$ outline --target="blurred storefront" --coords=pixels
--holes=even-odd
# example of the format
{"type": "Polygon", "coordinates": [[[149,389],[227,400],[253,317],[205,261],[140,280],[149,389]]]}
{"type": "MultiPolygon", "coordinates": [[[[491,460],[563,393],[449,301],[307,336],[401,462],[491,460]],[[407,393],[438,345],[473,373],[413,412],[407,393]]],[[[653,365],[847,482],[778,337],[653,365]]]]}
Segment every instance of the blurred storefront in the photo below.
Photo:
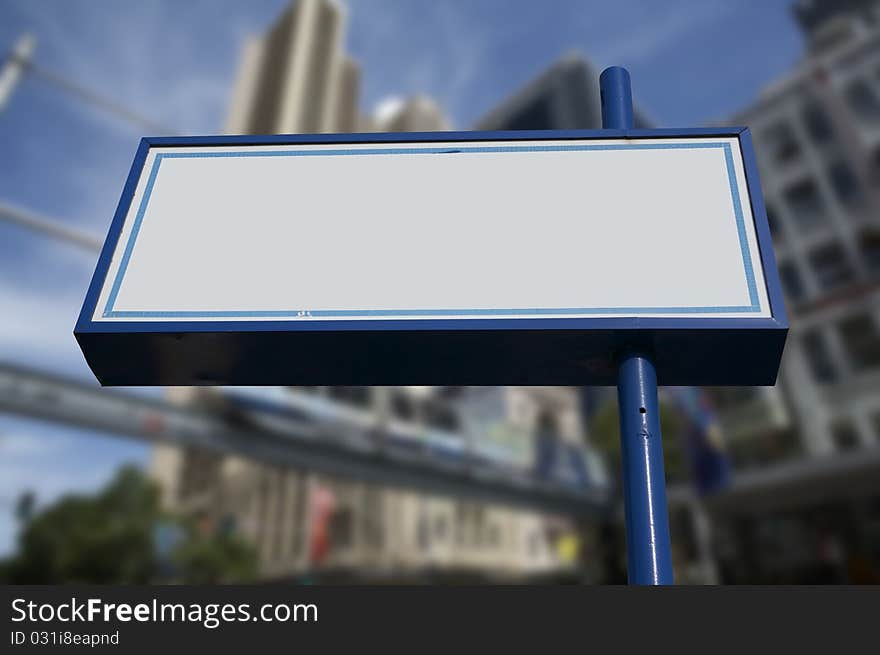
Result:
{"type": "MultiPolygon", "coordinates": [[[[235,457],[159,444],[154,451],[153,477],[160,483],[166,508],[234,529],[257,546],[261,575],[266,579],[302,579],[397,581],[416,580],[513,580],[572,573],[581,563],[581,553],[598,544],[599,523],[584,524],[535,512],[456,498],[433,496],[270,466],[235,457]]],[[[423,388],[327,387],[276,391],[320,409],[326,429],[350,433],[353,439],[389,438],[398,451],[412,450],[454,462],[467,458],[483,472],[577,488],[607,486],[609,480],[601,457],[582,445],[584,429],[576,390],[562,387],[510,388],[423,388]]],[[[258,430],[265,414],[254,400],[268,395],[261,390],[223,394],[210,390],[181,389],[173,393],[177,402],[205,406],[258,430]]],[[[273,429],[283,429],[277,411],[271,415],[273,429]]],[[[593,575],[601,575],[599,563],[592,563],[593,575]]]]}

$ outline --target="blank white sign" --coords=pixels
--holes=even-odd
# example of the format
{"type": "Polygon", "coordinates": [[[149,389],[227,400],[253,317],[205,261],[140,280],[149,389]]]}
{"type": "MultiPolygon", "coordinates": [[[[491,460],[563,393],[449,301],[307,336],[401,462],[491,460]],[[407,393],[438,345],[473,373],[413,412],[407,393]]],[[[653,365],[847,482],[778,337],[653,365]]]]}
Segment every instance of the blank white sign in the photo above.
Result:
{"type": "Polygon", "coordinates": [[[592,317],[763,318],[770,312],[738,138],[676,138],[662,139],[592,140],[152,148],[148,154],[97,303],[94,321],[375,320],[379,319],[592,317]]]}

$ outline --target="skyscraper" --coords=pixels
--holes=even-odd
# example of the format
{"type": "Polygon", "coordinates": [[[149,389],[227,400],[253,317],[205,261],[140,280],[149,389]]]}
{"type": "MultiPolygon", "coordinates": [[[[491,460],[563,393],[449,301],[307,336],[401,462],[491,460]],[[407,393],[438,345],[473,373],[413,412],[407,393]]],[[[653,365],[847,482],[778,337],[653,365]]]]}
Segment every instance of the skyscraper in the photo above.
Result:
{"type": "Polygon", "coordinates": [[[358,64],[343,52],[346,12],[344,6],[336,0],[297,0],[289,5],[265,34],[250,39],[243,49],[226,126],[227,133],[304,133],[350,131],[356,125],[359,78],[358,64]]]}

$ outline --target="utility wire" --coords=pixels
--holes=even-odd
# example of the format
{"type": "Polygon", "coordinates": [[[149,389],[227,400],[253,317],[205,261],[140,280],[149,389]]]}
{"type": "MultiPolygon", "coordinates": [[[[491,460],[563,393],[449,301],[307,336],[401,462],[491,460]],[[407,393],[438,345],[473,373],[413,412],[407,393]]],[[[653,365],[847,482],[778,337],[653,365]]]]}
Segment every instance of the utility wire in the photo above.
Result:
{"type": "Polygon", "coordinates": [[[0,220],[5,220],[31,230],[77,246],[90,252],[99,252],[102,247],[102,240],[92,235],[18,207],[0,201],[0,220]]]}
{"type": "Polygon", "coordinates": [[[114,101],[107,99],[98,93],[79,84],[71,81],[60,75],[39,66],[27,59],[14,58],[25,70],[43,81],[75,96],[82,100],[118,117],[137,125],[157,135],[176,135],[177,131],[143,116],[114,101]]]}
{"type": "MultiPolygon", "coordinates": [[[[22,73],[27,72],[49,84],[103,110],[155,134],[175,134],[174,130],[144,117],[124,106],[62,76],[34,64],[32,58],[35,42],[31,35],[26,35],[20,39],[15,48],[6,58],[6,62],[0,69],[0,109],[7,102],[22,73]]],[[[90,252],[101,252],[102,240],[92,235],[17,206],[0,201],[0,221],[9,222],[46,236],[74,245],[90,252]]]]}

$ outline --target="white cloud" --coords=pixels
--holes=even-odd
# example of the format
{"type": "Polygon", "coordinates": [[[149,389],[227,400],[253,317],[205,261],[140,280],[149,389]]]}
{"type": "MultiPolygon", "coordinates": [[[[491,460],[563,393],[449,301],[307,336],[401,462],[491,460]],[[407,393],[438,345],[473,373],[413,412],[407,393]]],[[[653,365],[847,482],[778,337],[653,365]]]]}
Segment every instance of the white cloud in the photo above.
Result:
{"type": "Polygon", "coordinates": [[[374,118],[380,125],[384,124],[392,118],[404,105],[404,99],[400,96],[386,96],[375,104],[372,114],[374,118]]]}

